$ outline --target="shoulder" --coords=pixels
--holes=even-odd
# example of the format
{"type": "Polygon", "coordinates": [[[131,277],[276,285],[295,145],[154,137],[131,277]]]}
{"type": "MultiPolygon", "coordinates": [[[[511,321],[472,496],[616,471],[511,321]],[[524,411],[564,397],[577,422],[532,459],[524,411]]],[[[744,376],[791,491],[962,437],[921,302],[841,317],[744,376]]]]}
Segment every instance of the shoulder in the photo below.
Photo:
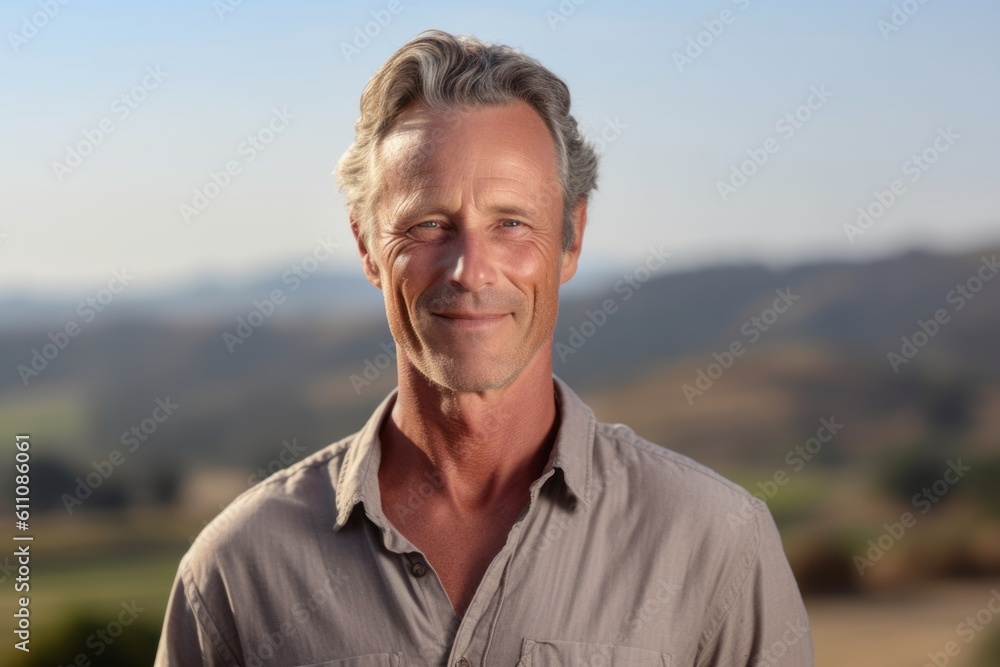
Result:
{"type": "Polygon", "coordinates": [[[643,438],[626,425],[598,423],[596,428],[592,493],[606,492],[614,496],[627,495],[642,508],[642,513],[650,522],[669,524],[670,530],[687,529],[692,534],[714,538],[716,542],[745,545],[748,538],[755,544],[761,532],[772,520],[766,504],[742,487],[693,459],[643,438]],[[624,479],[626,484],[616,485],[615,479],[624,479]]]}
{"type": "Polygon", "coordinates": [[[797,594],[776,526],[766,504],[738,485],[697,461],[640,437],[629,427],[619,424],[597,424],[591,498],[614,522],[616,531],[643,538],[627,540],[628,549],[644,552],[637,556],[666,569],[668,580],[684,582],[684,595],[703,609],[704,628],[709,633],[721,624],[736,600],[755,595],[764,587],[768,596],[797,594]]]}
{"type": "Polygon", "coordinates": [[[334,523],[338,475],[352,438],[349,437],[331,444],[287,468],[277,472],[240,494],[202,529],[184,557],[182,564],[200,579],[227,566],[252,559],[264,552],[272,553],[286,544],[292,544],[304,534],[311,534],[320,522],[334,523]]]}
{"type": "MultiPolygon", "coordinates": [[[[304,546],[314,539],[325,508],[332,507],[340,464],[350,442],[349,438],[331,445],[257,484],[237,497],[201,531],[181,560],[168,612],[173,640],[186,648],[199,642],[211,646],[225,664],[243,664],[241,638],[258,632],[257,625],[276,609],[275,602],[294,589],[296,572],[310,571],[304,554],[313,552],[304,546]],[[284,567],[274,568],[280,562],[284,567]]],[[[305,599],[308,595],[298,594],[295,599],[305,599]]]]}

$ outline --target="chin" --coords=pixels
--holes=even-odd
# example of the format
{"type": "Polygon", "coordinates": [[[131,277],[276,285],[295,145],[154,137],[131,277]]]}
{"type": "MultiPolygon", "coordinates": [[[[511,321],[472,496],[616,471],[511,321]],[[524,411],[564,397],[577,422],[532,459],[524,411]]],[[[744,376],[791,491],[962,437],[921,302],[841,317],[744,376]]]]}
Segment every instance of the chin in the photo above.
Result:
{"type": "Polygon", "coordinates": [[[508,384],[522,372],[527,364],[513,365],[509,358],[501,362],[488,362],[481,360],[464,360],[452,358],[438,358],[431,361],[428,368],[420,371],[432,382],[454,392],[480,392],[499,388],[508,384]]]}

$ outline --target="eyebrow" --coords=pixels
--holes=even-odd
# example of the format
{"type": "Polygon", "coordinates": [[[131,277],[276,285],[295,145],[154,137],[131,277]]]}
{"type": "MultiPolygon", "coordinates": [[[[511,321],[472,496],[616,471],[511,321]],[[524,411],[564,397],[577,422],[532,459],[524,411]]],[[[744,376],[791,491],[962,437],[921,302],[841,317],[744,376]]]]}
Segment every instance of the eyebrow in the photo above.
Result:
{"type": "Polygon", "coordinates": [[[488,209],[492,212],[519,217],[523,217],[530,218],[534,217],[533,211],[519,206],[502,205],[488,209]]]}
{"type": "MultiPolygon", "coordinates": [[[[393,215],[395,220],[407,220],[419,217],[433,215],[452,216],[456,212],[449,207],[436,203],[433,195],[418,191],[414,191],[407,196],[404,201],[400,202],[393,215]]],[[[483,209],[488,213],[531,219],[536,219],[539,214],[537,208],[504,202],[493,206],[487,206],[483,209]]]]}

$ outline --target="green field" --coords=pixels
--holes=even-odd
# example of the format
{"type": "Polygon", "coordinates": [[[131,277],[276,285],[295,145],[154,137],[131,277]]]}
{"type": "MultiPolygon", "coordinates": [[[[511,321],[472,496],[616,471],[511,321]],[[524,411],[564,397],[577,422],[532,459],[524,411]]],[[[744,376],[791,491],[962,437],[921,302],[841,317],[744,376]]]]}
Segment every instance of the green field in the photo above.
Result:
{"type": "MultiPolygon", "coordinates": [[[[162,622],[168,595],[178,562],[182,554],[178,552],[138,557],[91,559],[76,563],[42,564],[33,568],[31,579],[31,660],[7,644],[1,653],[0,663],[13,667],[24,665],[70,665],[82,654],[92,664],[149,664],[162,622]],[[109,639],[118,632],[118,616],[128,621],[118,637],[107,643],[97,633],[102,630],[109,639]]],[[[10,637],[13,627],[10,620],[5,620],[5,636],[10,637]]]]}

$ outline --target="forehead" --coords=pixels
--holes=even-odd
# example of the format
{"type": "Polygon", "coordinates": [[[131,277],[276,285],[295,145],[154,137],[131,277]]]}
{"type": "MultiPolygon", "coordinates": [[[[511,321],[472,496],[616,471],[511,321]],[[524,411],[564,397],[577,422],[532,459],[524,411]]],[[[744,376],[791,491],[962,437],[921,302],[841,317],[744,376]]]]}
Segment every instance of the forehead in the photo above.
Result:
{"type": "Polygon", "coordinates": [[[391,196],[397,190],[410,191],[414,189],[449,185],[458,176],[497,181],[517,181],[543,190],[559,184],[555,144],[542,118],[531,106],[521,100],[506,105],[442,110],[431,109],[421,102],[413,102],[401,113],[389,134],[380,142],[375,165],[384,194],[391,196]]]}

